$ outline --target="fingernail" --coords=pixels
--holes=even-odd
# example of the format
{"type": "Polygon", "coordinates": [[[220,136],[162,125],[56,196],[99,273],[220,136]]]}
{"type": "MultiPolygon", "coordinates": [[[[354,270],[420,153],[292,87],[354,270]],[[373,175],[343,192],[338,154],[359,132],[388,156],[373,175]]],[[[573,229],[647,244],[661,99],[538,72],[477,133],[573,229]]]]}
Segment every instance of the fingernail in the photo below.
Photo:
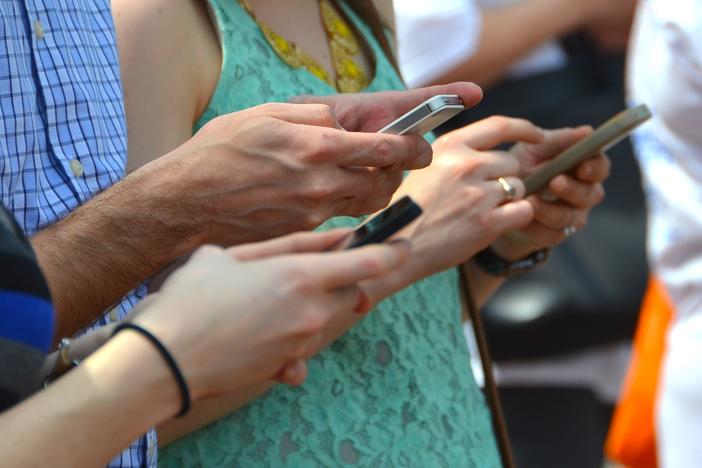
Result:
{"type": "Polygon", "coordinates": [[[365,291],[361,290],[358,304],[356,306],[353,310],[354,314],[360,315],[364,315],[368,313],[371,308],[370,299],[365,291]]]}
{"type": "Polygon", "coordinates": [[[588,164],[589,165],[584,165],[581,169],[581,176],[585,178],[589,178],[593,173],[593,168],[588,164]]]}

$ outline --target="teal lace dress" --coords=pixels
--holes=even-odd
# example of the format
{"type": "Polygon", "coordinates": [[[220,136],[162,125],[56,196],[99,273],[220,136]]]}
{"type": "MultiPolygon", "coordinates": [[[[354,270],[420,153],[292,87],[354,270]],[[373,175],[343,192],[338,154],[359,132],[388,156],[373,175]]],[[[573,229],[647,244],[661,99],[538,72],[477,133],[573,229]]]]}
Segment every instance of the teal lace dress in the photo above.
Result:
{"type": "MultiPolygon", "coordinates": [[[[160,451],[160,465],[170,467],[256,467],[269,466],[314,467],[373,466],[394,467],[498,467],[499,459],[484,398],[475,383],[469,367],[469,356],[461,325],[457,273],[451,270],[419,282],[383,302],[360,323],[310,362],[308,379],[300,389],[278,385],[262,398],[160,451]]],[[[300,94],[330,95],[334,90],[304,69],[292,69],[271,49],[255,23],[235,0],[209,0],[220,30],[223,47],[223,62],[221,78],[211,102],[197,123],[197,129],[216,116],[272,101],[283,101],[300,94]]],[[[375,76],[366,91],[401,89],[403,85],[367,27],[347,9],[375,56],[375,76]]],[[[352,218],[335,218],[325,223],[324,228],[357,224],[352,218]]]]}

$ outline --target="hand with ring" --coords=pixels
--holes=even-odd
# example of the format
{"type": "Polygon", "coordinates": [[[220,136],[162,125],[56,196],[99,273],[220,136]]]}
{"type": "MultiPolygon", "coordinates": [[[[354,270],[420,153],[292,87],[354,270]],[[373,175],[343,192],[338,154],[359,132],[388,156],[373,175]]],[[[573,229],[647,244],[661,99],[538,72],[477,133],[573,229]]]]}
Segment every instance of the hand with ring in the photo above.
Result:
{"type": "Polygon", "coordinates": [[[423,216],[402,233],[413,243],[413,263],[420,263],[417,259],[425,255],[421,263],[426,275],[441,271],[464,262],[489,245],[504,232],[524,226],[532,221],[533,211],[532,204],[524,200],[525,187],[519,176],[520,166],[518,158],[510,152],[493,150],[498,145],[508,142],[542,143],[544,136],[543,130],[524,120],[501,117],[492,117],[442,136],[433,144],[434,160],[429,168],[411,172],[395,196],[410,195],[425,209],[423,216]]]}
{"type": "MultiPolygon", "coordinates": [[[[569,174],[560,175],[551,180],[547,188],[547,195],[533,195],[527,198],[534,211],[534,218],[529,225],[517,231],[508,233],[496,241],[493,246],[504,258],[515,259],[521,258],[537,250],[554,246],[581,230],[586,226],[590,211],[604,199],[603,181],[609,176],[611,163],[606,154],[601,154],[582,163],[569,174]]],[[[545,140],[539,144],[517,144],[509,152],[520,161],[520,176],[524,177],[534,171],[543,163],[592,132],[592,127],[579,127],[545,131],[545,140]]]]}

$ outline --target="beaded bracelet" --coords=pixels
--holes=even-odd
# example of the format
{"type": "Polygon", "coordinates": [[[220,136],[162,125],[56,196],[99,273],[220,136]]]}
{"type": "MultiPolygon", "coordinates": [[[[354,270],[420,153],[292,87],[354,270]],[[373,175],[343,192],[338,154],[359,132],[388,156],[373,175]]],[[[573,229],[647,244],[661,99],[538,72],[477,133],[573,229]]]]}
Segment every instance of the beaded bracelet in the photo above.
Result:
{"type": "Polygon", "coordinates": [[[147,330],[136,324],[128,322],[124,322],[117,325],[113,331],[112,336],[123,330],[132,330],[140,334],[149,340],[157,349],[165,361],[172,372],[176,380],[182,396],[182,405],[180,410],[176,417],[181,417],[188,413],[191,405],[191,399],[188,386],[183,375],[171,354],[161,342],[152,334],[147,330]]]}

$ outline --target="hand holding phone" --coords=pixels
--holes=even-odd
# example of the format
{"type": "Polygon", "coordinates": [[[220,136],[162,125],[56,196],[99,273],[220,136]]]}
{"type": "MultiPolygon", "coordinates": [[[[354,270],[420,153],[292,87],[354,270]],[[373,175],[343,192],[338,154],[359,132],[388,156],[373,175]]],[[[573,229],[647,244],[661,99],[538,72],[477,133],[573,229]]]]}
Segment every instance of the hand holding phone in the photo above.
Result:
{"type": "Polygon", "coordinates": [[[407,133],[421,135],[430,132],[456,115],[466,109],[459,95],[438,95],[433,97],[411,110],[382,129],[377,133],[384,133],[398,135],[402,135],[407,133]]]}
{"type": "Polygon", "coordinates": [[[405,196],[387,208],[377,215],[369,219],[359,226],[347,237],[342,240],[333,250],[339,250],[356,248],[371,244],[383,242],[399,231],[421,215],[422,211],[421,207],[414,202],[409,196],[405,196]]]}
{"type": "Polygon", "coordinates": [[[651,117],[651,113],[646,105],[640,105],[618,114],[597,128],[593,133],[579,141],[542,166],[524,179],[527,196],[541,190],[556,176],[570,171],[582,162],[610,148],[629,135],[632,131],[651,117]]]}

